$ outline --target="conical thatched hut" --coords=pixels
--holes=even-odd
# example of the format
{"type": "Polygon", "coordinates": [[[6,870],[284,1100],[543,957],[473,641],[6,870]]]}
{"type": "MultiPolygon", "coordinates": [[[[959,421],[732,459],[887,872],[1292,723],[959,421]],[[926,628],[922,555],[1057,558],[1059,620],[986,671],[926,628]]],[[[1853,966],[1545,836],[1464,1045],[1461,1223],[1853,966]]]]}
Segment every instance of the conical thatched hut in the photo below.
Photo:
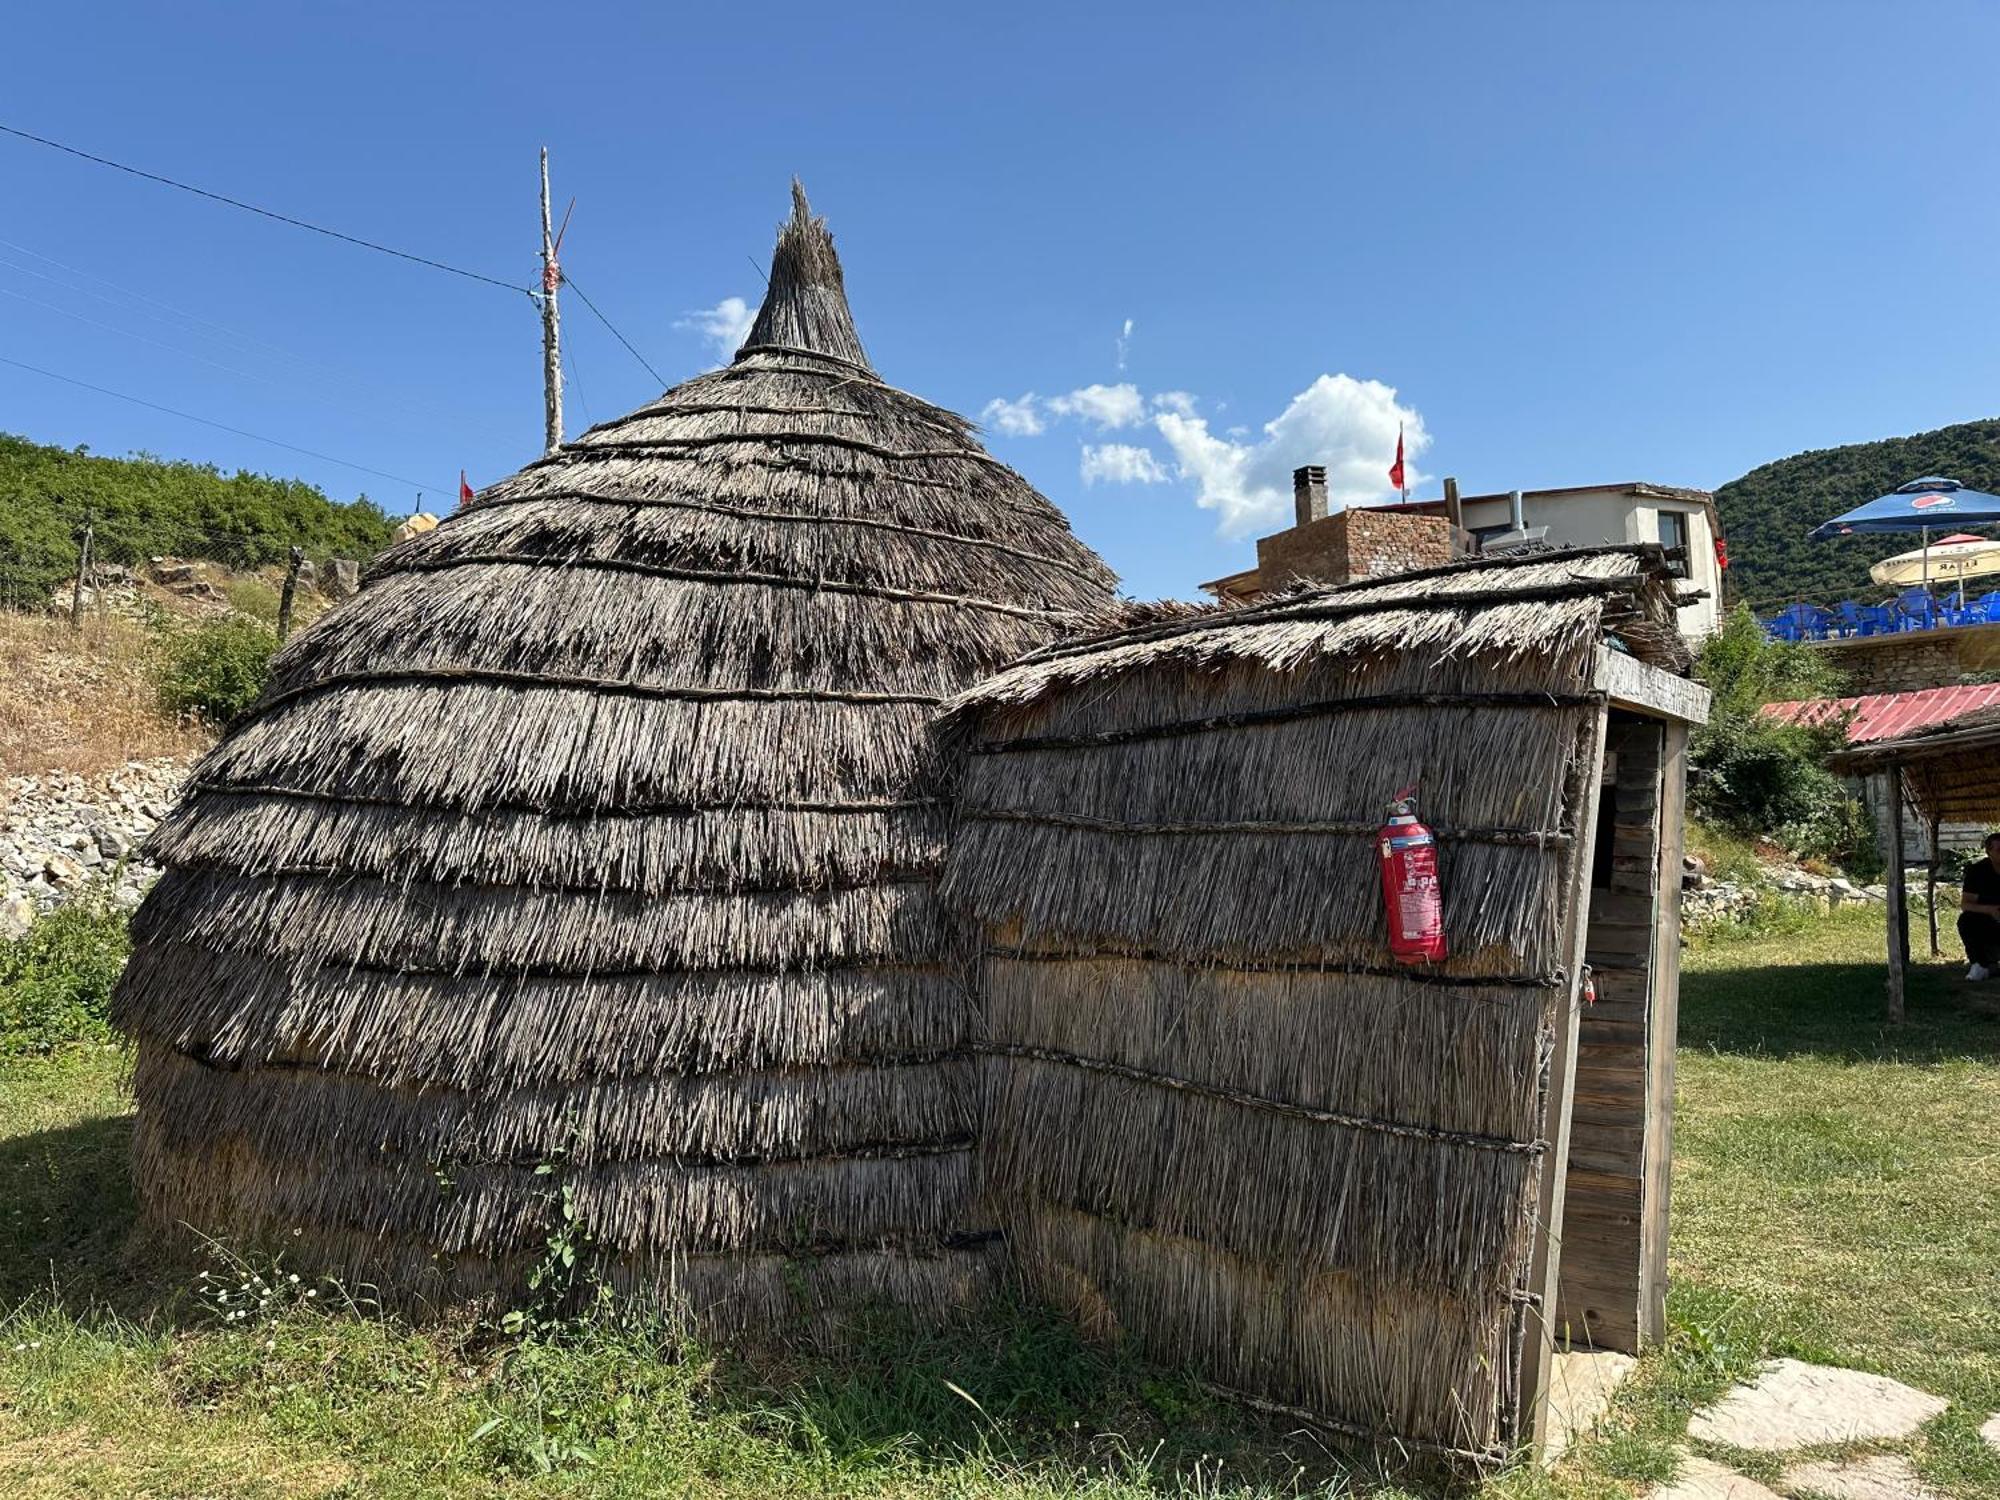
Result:
{"type": "Polygon", "coordinates": [[[956,1296],[978,1252],[964,1252],[972,1123],[959,944],[935,897],[947,812],[924,728],[934,706],[1106,602],[1113,579],[1047,500],[979,447],[964,420],[882,383],[856,337],[830,235],[796,191],[760,315],[735,361],[587,433],[381,557],[363,591],[281,652],[268,693],[204,762],[150,849],[168,870],[140,912],[116,1018],[137,1040],[137,1179],[152,1216],[231,1238],[277,1235],[302,1255],[407,1294],[505,1292],[541,1250],[561,1184],[618,1283],[672,1291],[715,1323],[755,1323],[795,1311],[798,1291],[928,1302],[956,1296]]]}
{"type": "Polygon", "coordinates": [[[980,1049],[990,1070],[980,1145],[985,1181],[1015,1264],[1031,1286],[1099,1329],[1121,1331],[1225,1388],[1400,1449],[1492,1461],[1537,1437],[1550,1348],[1560,1337],[1625,1349],[1659,1326],[1678,929],[1680,748],[1707,695],[1685,680],[1673,578],[1657,546],[1478,561],[1284,598],[1258,607],[1141,617],[1115,633],[1047,647],[956,701],[946,723],[964,761],[960,827],[950,852],[946,897],[985,925],[980,1049]],[[1412,782],[1436,834],[1448,957],[1415,969],[1392,960],[1376,860],[1386,805],[1412,782]],[[1580,1016],[1580,973],[1595,966],[1599,1002],[1580,1016]]]}

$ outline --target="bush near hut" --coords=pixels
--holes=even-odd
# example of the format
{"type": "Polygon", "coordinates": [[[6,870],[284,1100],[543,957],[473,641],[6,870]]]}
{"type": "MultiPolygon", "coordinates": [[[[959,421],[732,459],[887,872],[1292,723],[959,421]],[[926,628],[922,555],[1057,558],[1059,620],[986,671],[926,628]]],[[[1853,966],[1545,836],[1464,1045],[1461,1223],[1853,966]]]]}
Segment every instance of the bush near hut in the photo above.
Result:
{"type": "Polygon", "coordinates": [[[108,1040],[107,1011],[109,997],[129,950],[125,915],[110,904],[108,886],[94,889],[41,917],[23,937],[0,943],[0,1056],[51,1053],[76,1042],[108,1040]]]}
{"type": "Polygon", "coordinates": [[[1710,719],[1691,735],[1689,801],[1697,815],[1738,834],[1769,838],[1797,857],[1831,860],[1865,875],[1877,857],[1867,815],[1840,780],[1825,768],[1824,757],[1844,741],[1839,726],[1811,727],[1777,722],[1760,711],[1771,702],[1830,696],[1842,690],[1840,675],[1810,648],[1770,640],[1750,610],[1740,605],[1701,647],[1695,671],[1715,695],[1710,719]]]}
{"type": "Polygon", "coordinates": [[[278,644],[275,632],[257,620],[234,614],[166,635],[155,671],[162,709],[174,716],[195,718],[217,727],[226,726],[255,703],[269,679],[271,658],[278,644]]]}

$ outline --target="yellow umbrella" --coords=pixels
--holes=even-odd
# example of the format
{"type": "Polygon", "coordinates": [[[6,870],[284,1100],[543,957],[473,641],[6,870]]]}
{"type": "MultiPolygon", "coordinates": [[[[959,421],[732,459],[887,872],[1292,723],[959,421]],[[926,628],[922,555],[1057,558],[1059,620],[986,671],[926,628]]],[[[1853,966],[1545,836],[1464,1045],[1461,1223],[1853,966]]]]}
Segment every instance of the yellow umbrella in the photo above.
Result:
{"type": "Polygon", "coordinates": [[[1901,587],[1936,582],[1962,584],[1969,579],[2000,574],[2000,542],[1959,533],[1922,548],[1890,557],[1872,566],[1869,575],[1879,585],[1901,587]]]}

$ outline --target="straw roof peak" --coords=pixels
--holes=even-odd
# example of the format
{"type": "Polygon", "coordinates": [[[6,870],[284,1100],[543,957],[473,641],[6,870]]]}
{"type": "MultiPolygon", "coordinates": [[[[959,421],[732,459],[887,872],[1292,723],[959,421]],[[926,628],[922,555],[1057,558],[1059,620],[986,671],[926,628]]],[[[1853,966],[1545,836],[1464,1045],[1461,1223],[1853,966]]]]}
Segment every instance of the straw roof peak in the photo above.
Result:
{"type": "Polygon", "coordinates": [[[825,219],[814,215],[800,179],[792,178],[792,215],[780,226],[769,273],[767,291],[756,320],[737,357],[763,349],[780,349],[824,355],[873,371],[856,330],[846,296],[841,264],[825,219]]]}

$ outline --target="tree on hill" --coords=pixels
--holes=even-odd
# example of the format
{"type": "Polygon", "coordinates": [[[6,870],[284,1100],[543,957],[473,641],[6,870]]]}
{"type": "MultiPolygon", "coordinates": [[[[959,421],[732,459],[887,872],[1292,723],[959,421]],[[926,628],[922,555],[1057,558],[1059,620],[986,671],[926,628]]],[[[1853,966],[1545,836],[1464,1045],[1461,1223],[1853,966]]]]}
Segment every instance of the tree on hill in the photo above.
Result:
{"type": "Polygon", "coordinates": [[[1920,434],[1803,453],[1762,466],[1714,492],[1729,545],[1731,594],[1765,613],[1797,598],[1824,604],[1845,597],[1866,597],[1877,590],[1868,577],[1869,565],[1919,544],[1914,534],[1885,534],[1809,542],[1808,533],[1820,523],[1919,477],[1938,475],[1957,479],[1972,488],[2000,492],[2000,418],[1960,424],[1920,434]]]}
{"type": "Polygon", "coordinates": [[[0,433],[0,604],[41,603],[77,567],[77,535],[87,518],[94,529],[94,555],[105,561],[132,564],[156,555],[209,559],[243,570],[283,560],[295,544],[317,563],[332,557],[368,558],[390,542],[394,522],[366,495],[342,504],[308,483],[242,471],[226,476],[217,467],[144,455],[111,459],[0,433]]]}

